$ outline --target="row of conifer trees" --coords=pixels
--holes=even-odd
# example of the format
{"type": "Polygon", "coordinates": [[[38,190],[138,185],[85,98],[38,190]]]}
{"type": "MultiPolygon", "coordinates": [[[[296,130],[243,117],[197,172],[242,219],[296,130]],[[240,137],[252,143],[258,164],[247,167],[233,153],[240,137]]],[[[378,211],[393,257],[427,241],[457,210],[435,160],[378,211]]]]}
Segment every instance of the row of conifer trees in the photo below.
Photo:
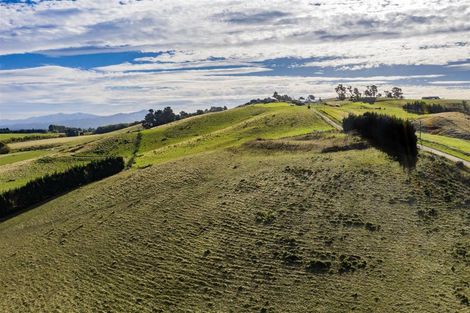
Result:
{"type": "Polygon", "coordinates": [[[418,154],[417,143],[417,138],[415,129],[413,125],[410,121],[386,115],[378,114],[374,112],[368,112],[359,116],[351,114],[343,120],[343,129],[347,132],[355,131],[362,137],[369,141],[371,145],[385,152],[393,158],[400,162],[401,165],[407,168],[413,168],[416,164],[418,154]]]}
{"type": "Polygon", "coordinates": [[[86,184],[102,179],[115,174],[123,170],[125,166],[123,157],[109,157],[104,159],[93,161],[85,165],[74,166],[64,172],[49,174],[29,182],[25,186],[10,190],[0,195],[0,217],[4,217],[34,206],[42,202],[86,184]]]}
{"type": "Polygon", "coordinates": [[[450,104],[446,105],[431,103],[427,103],[423,101],[413,101],[415,102],[408,103],[403,106],[403,108],[405,111],[417,114],[432,114],[444,112],[460,112],[470,114],[470,106],[465,100],[460,104],[450,104]]]}

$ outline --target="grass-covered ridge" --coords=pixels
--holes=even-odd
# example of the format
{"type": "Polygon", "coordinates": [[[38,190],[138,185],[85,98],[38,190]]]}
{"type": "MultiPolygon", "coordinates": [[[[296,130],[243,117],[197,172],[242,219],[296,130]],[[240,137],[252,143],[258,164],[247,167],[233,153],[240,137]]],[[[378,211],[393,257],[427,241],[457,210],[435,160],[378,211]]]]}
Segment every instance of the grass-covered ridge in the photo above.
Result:
{"type": "Polygon", "coordinates": [[[423,131],[431,134],[445,136],[470,141],[470,116],[459,112],[446,112],[444,113],[433,114],[415,121],[415,125],[419,130],[420,125],[423,129],[423,131]]]}
{"type": "Polygon", "coordinates": [[[0,224],[0,287],[3,291],[0,301],[0,311],[35,311],[40,310],[145,312],[154,310],[168,312],[209,312],[248,311],[253,312],[333,312],[356,311],[405,312],[466,311],[465,298],[470,296],[467,252],[470,246],[466,232],[466,215],[470,201],[469,174],[448,163],[423,155],[414,172],[407,173],[383,154],[373,149],[333,152],[280,150],[276,153],[245,145],[239,148],[196,155],[142,169],[126,172],[75,191],[31,211],[0,224]]]}
{"type": "Polygon", "coordinates": [[[298,107],[283,103],[259,105],[241,107],[224,112],[208,114],[176,122],[149,130],[142,131],[142,142],[137,160],[137,167],[166,161],[181,157],[223,148],[238,146],[246,142],[257,138],[272,139],[306,134],[316,130],[327,130],[332,128],[305,107],[298,107]]]}

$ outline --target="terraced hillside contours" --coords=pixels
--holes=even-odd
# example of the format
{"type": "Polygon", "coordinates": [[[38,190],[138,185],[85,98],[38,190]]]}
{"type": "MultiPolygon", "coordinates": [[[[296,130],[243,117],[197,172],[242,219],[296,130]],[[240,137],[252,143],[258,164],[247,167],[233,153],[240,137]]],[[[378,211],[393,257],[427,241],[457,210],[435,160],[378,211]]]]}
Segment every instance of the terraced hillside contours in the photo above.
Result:
{"type": "MultiPolygon", "coordinates": [[[[470,116],[459,112],[446,112],[442,113],[434,114],[426,118],[420,119],[423,130],[432,134],[448,136],[461,139],[470,140],[470,116]]],[[[416,128],[419,129],[419,123],[416,123],[416,128]]]]}
{"type": "Polygon", "coordinates": [[[427,155],[422,155],[415,171],[408,173],[375,149],[322,153],[316,150],[280,150],[274,155],[270,145],[248,146],[181,158],[175,161],[127,172],[82,188],[0,224],[0,311],[16,312],[35,311],[186,312],[399,312],[465,312],[470,295],[469,248],[470,173],[427,155]]]}

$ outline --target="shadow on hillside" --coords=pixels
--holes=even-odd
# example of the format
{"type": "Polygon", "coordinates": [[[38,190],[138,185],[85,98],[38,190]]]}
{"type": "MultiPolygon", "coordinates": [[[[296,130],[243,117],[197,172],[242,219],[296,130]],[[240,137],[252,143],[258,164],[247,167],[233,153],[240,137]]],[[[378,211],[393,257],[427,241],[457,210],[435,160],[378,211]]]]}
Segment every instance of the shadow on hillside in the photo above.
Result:
{"type": "Polygon", "coordinates": [[[386,153],[394,160],[398,161],[403,168],[410,170],[415,168],[418,158],[417,138],[415,129],[413,125],[410,121],[397,118],[396,117],[367,112],[360,116],[350,115],[343,120],[343,128],[345,132],[353,132],[358,134],[365,139],[374,147],[386,153]]]}

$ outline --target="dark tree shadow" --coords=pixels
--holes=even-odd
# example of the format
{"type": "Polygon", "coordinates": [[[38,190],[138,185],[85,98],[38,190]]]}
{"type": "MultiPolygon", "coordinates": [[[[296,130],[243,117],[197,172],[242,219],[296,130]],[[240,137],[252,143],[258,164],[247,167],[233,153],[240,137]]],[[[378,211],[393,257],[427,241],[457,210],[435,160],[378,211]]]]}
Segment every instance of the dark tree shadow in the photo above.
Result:
{"type": "Polygon", "coordinates": [[[412,123],[409,121],[390,116],[367,112],[361,116],[351,115],[343,120],[343,128],[345,132],[355,132],[368,141],[374,147],[388,154],[394,160],[398,161],[403,168],[410,170],[415,168],[418,157],[417,138],[415,129],[412,123]]]}

